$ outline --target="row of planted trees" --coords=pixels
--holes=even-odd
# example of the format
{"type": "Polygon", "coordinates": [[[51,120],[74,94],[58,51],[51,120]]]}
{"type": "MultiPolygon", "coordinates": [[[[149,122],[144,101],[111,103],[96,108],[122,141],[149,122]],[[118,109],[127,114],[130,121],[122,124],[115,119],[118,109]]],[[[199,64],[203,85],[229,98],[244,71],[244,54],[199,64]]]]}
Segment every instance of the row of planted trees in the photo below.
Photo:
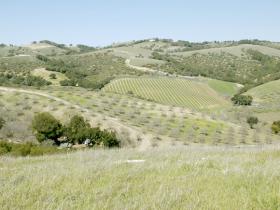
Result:
{"type": "Polygon", "coordinates": [[[116,147],[120,146],[120,142],[117,138],[115,133],[106,130],[102,130],[98,127],[91,127],[89,123],[81,116],[76,115],[72,117],[67,125],[64,125],[52,115],[46,112],[40,113],[35,116],[32,122],[32,127],[36,136],[36,137],[39,142],[43,142],[47,140],[51,140],[58,145],[62,142],[58,139],[63,139],[67,142],[73,144],[83,144],[86,140],[88,145],[102,145],[106,147],[116,147]]]}

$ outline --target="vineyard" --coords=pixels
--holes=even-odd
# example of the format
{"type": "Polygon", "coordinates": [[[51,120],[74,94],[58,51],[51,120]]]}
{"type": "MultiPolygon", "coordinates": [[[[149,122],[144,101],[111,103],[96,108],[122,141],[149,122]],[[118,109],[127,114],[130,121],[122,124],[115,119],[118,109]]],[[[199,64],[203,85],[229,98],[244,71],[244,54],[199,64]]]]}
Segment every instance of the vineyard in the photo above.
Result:
{"type": "Polygon", "coordinates": [[[198,110],[211,107],[211,108],[224,106],[229,103],[221,97],[212,89],[205,83],[184,79],[157,77],[152,78],[127,78],[115,80],[108,85],[102,90],[112,92],[123,94],[130,94],[134,96],[164,104],[171,105],[186,107],[194,110],[198,110]]]}

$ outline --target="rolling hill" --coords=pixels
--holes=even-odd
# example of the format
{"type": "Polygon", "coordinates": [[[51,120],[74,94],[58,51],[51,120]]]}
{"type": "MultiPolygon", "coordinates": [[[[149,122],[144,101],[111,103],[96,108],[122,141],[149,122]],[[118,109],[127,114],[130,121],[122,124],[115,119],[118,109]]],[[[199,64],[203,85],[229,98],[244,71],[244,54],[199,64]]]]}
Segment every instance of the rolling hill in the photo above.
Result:
{"type": "Polygon", "coordinates": [[[0,84],[6,88],[17,88],[16,91],[9,92],[2,90],[1,109],[2,115],[8,122],[2,130],[1,137],[12,141],[29,140],[35,141],[30,125],[33,115],[41,111],[48,111],[66,123],[74,113],[84,116],[93,125],[116,131],[122,141],[122,145],[145,148],[169,145],[210,144],[218,145],[223,144],[256,144],[270,142],[277,137],[268,133],[270,117],[263,118],[260,114],[271,112],[269,105],[272,101],[274,111],[278,113],[277,104],[277,99],[275,90],[278,85],[263,84],[272,92],[265,96],[260,95],[262,85],[247,92],[254,97],[254,106],[247,109],[232,106],[230,98],[241,89],[243,85],[223,80],[237,81],[246,85],[246,81],[253,81],[253,86],[263,82],[269,81],[277,77],[278,56],[279,51],[275,43],[267,42],[240,43],[236,42],[217,42],[191,43],[182,41],[160,40],[152,39],[124,43],[105,47],[99,49],[83,45],[69,46],[48,41],[43,41],[23,46],[0,46],[0,84]],[[261,117],[261,123],[267,123],[264,129],[250,130],[244,118],[253,114],[261,117]],[[31,93],[22,92],[22,90],[36,91],[35,95],[31,93]],[[262,71],[264,67],[270,67],[266,71],[262,71]],[[18,126],[24,121],[26,122],[24,126],[18,126]],[[55,78],[51,78],[50,74],[55,74],[55,78]],[[21,103],[27,97],[27,103],[21,103]],[[244,117],[235,117],[239,115],[244,117]]]}

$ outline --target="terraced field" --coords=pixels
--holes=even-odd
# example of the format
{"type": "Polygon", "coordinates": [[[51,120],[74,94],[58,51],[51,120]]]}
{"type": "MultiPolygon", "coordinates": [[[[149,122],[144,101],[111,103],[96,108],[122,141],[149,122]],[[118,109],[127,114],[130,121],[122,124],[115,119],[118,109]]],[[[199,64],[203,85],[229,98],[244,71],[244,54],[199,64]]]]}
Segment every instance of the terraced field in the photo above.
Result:
{"type": "Polygon", "coordinates": [[[123,94],[129,94],[149,100],[158,102],[163,104],[186,107],[194,110],[198,110],[206,108],[211,108],[227,106],[229,103],[224,99],[216,92],[205,83],[185,79],[169,78],[159,77],[147,78],[143,77],[141,78],[126,78],[115,80],[105,87],[102,91],[113,92],[123,94]]]}

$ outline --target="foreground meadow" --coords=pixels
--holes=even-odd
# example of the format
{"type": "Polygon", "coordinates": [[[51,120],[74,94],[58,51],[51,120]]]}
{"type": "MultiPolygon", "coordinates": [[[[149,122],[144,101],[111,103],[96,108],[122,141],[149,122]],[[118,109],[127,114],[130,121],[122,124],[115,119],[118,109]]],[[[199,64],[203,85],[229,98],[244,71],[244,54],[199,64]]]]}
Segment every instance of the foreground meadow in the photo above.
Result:
{"type": "Polygon", "coordinates": [[[172,147],[142,151],[131,149],[105,150],[89,150],[59,155],[20,158],[0,157],[0,203],[1,209],[141,209],[280,209],[280,150],[279,146],[232,148],[234,147],[177,147],[172,147]]]}

